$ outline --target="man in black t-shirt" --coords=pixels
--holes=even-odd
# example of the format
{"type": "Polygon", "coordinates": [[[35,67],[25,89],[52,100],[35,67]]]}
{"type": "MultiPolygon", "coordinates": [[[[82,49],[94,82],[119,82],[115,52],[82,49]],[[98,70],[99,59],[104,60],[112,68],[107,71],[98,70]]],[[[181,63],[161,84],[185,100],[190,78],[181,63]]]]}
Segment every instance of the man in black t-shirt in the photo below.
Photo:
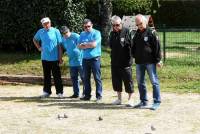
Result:
{"type": "Polygon", "coordinates": [[[113,16],[111,20],[112,25],[113,29],[110,34],[109,43],[111,50],[111,68],[112,80],[113,90],[117,92],[118,98],[112,103],[115,105],[120,105],[122,102],[122,96],[121,98],[122,92],[122,83],[124,83],[125,90],[128,94],[128,99],[127,106],[131,107],[132,106],[133,106],[131,99],[131,97],[133,93],[133,89],[132,70],[132,65],[133,61],[131,53],[131,44],[130,33],[128,29],[123,27],[121,22],[121,18],[117,16],[113,16]]]}

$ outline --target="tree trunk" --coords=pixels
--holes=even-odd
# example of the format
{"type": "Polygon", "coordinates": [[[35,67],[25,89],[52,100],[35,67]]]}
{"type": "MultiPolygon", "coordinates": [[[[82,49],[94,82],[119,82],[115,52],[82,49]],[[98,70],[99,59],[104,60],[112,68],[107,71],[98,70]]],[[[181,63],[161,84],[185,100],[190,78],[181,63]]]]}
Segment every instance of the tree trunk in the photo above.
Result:
{"type": "Polygon", "coordinates": [[[102,37],[102,42],[104,46],[108,46],[108,42],[109,34],[111,29],[111,25],[110,21],[112,13],[112,0],[99,0],[100,14],[101,27],[102,37]]]}

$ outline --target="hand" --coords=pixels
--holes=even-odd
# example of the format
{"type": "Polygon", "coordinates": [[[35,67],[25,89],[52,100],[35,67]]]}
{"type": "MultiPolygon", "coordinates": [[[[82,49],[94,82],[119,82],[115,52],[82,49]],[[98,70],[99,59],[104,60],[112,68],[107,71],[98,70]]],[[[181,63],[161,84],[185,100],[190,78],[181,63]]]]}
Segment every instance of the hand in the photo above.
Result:
{"type": "Polygon", "coordinates": [[[63,64],[63,59],[61,58],[60,57],[59,62],[60,65],[63,64]]]}
{"type": "Polygon", "coordinates": [[[162,68],[163,66],[163,62],[161,60],[158,64],[157,62],[157,67],[162,68]]]}
{"type": "Polygon", "coordinates": [[[86,43],[81,43],[81,45],[80,43],[78,47],[81,49],[86,49],[87,47],[86,43]]]}
{"type": "Polygon", "coordinates": [[[85,41],[84,43],[82,43],[79,45],[85,46],[86,45],[85,41]]]}
{"type": "Polygon", "coordinates": [[[40,48],[39,46],[38,51],[40,51],[41,53],[42,49],[41,46],[40,48]]]}

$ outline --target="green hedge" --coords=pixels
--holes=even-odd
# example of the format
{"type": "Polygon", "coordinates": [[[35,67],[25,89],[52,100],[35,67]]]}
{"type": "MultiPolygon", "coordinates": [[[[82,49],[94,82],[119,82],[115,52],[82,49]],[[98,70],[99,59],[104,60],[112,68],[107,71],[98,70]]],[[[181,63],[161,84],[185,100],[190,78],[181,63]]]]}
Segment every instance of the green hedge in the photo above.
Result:
{"type": "MultiPolygon", "coordinates": [[[[145,14],[150,14],[152,10],[152,4],[153,4],[152,0],[112,0],[112,5],[113,9],[112,13],[113,15],[117,15],[121,17],[124,15],[131,15],[140,13],[145,14]]],[[[98,2],[98,0],[86,0],[86,9],[88,18],[91,18],[94,22],[95,26],[97,26],[98,28],[100,21],[100,15],[99,10],[100,12],[100,6],[98,2]]]]}
{"type": "Polygon", "coordinates": [[[15,50],[22,49],[29,52],[35,49],[32,42],[32,39],[36,31],[41,28],[40,19],[43,17],[47,16],[51,18],[53,26],[59,27],[63,25],[69,26],[73,31],[80,32],[82,26],[82,22],[86,15],[85,7],[84,4],[84,0],[25,0],[4,0],[0,2],[0,14],[1,18],[0,23],[0,48],[2,49],[15,50]]]}
{"type": "Polygon", "coordinates": [[[154,12],[155,14],[152,13],[153,17],[154,17],[154,21],[156,25],[161,25],[166,24],[167,27],[172,27],[170,28],[179,27],[200,27],[200,2],[199,0],[195,0],[169,1],[161,1],[159,0],[160,7],[158,9],[158,5],[154,4],[154,7],[152,7],[158,11],[154,12]]]}

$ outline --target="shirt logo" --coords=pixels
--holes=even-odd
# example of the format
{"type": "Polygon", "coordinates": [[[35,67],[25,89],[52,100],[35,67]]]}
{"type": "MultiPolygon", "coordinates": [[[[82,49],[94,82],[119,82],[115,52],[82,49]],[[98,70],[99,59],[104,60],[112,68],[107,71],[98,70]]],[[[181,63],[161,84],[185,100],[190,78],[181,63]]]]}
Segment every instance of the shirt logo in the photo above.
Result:
{"type": "Polygon", "coordinates": [[[144,41],[147,42],[148,41],[148,37],[144,37],[144,41]]]}
{"type": "Polygon", "coordinates": [[[121,42],[124,42],[125,39],[123,38],[121,38],[121,42]]]}

